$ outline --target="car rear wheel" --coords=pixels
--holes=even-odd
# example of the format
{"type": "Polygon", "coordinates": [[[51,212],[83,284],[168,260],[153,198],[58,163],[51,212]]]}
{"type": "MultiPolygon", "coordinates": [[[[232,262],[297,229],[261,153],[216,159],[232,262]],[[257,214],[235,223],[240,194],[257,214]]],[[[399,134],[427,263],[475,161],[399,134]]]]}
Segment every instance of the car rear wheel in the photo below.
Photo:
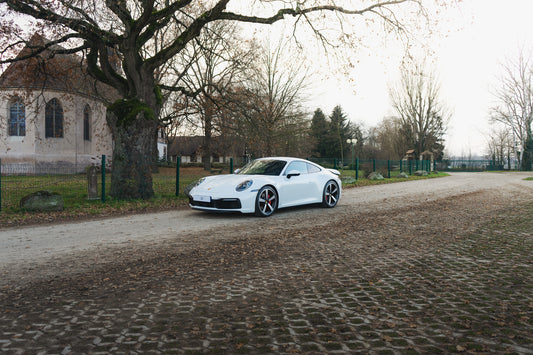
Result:
{"type": "Polygon", "coordinates": [[[269,186],[265,186],[260,189],[257,195],[256,200],[255,215],[262,217],[267,217],[273,214],[277,207],[278,203],[278,198],[277,193],[273,187],[269,186]]]}
{"type": "Polygon", "coordinates": [[[336,206],[340,196],[340,191],[339,187],[335,181],[331,180],[326,183],[326,184],[324,188],[322,205],[325,207],[330,208],[336,206]]]}

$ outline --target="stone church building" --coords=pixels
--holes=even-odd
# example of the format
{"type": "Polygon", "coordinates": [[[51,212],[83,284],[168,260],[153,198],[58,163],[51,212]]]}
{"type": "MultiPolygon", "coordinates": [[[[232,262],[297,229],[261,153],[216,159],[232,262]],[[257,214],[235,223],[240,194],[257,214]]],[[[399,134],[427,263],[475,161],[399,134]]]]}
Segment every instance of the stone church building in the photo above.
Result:
{"type": "MultiPolygon", "coordinates": [[[[111,160],[113,144],[111,132],[106,122],[106,111],[105,100],[114,101],[113,90],[92,78],[87,73],[83,62],[79,56],[72,54],[54,54],[49,50],[44,50],[34,57],[14,62],[6,68],[0,77],[0,156],[3,173],[22,173],[27,169],[32,173],[44,169],[50,171],[63,168],[74,169],[81,172],[89,165],[99,163],[104,153],[111,160]]],[[[17,56],[23,59],[47,41],[39,35],[34,35],[27,46],[17,56]]],[[[52,50],[62,49],[58,46],[52,46],[52,50]]]]}
{"type": "MultiPolygon", "coordinates": [[[[16,170],[31,166],[51,169],[63,167],[73,168],[82,172],[87,166],[100,160],[102,155],[112,156],[112,136],[105,117],[106,109],[104,104],[105,98],[112,99],[110,89],[90,77],[86,72],[81,58],[72,54],[53,54],[46,49],[34,57],[12,63],[0,76],[0,158],[3,166],[16,170]]],[[[19,54],[19,59],[27,56],[36,48],[44,44],[45,39],[38,35],[34,35],[27,46],[19,54]]]]}

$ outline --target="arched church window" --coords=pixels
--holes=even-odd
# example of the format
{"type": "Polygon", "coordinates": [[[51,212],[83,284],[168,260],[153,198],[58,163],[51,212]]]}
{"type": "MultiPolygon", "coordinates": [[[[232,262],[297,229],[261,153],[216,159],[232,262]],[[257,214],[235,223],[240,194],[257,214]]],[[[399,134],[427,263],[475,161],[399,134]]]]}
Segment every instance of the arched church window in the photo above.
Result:
{"type": "Polygon", "coordinates": [[[61,104],[56,98],[52,98],[46,105],[45,114],[45,138],[63,138],[63,110],[61,104]]]}
{"type": "Polygon", "coordinates": [[[84,109],[83,116],[83,136],[85,141],[90,141],[91,139],[91,130],[90,132],[91,124],[91,114],[89,105],[86,105],[84,109]]]}
{"type": "Polygon", "coordinates": [[[8,131],[9,136],[25,136],[25,106],[20,98],[16,97],[10,102],[9,109],[9,123],[8,127],[9,133],[8,131]]]}

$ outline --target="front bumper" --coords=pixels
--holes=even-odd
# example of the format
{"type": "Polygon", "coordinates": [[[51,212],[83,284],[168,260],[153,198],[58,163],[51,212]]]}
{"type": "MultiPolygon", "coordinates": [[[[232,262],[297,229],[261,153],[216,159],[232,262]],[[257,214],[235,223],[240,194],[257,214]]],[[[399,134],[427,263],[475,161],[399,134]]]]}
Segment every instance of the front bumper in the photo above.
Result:
{"type": "Polygon", "coordinates": [[[210,196],[209,201],[194,200],[192,196],[195,194],[189,195],[189,206],[194,209],[206,211],[225,211],[232,212],[251,213],[255,212],[255,202],[257,191],[247,191],[236,197],[232,197],[210,196]]]}
{"type": "Polygon", "coordinates": [[[189,197],[189,203],[190,207],[198,209],[222,210],[241,210],[242,206],[241,201],[237,198],[213,199],[209,202],[200,201],[196,201],[191,197],[189,197]]]}

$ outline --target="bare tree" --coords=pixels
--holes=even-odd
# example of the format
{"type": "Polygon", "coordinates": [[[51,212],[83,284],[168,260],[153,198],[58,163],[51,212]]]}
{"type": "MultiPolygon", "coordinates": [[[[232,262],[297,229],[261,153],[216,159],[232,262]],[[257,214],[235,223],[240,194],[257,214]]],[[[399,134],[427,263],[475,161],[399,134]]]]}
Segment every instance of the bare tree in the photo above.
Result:
{"type": "Polygon", "coordinates": [[[511,162],[515,152],[514,144],[512,138],[512,133],[508,127],[501,128],[494,127],[487,140],[489,157],[494,163],[497,166],[504,168],[506,163],[508,169],[511,169],[511,162]]]}
{"type": "MultiPolygon", "coordinates": [[[[230,11],[228,6],[238,2],[233,0],[170,0],[166,1],[146,0],[107,1],[95,0],[0,0],[2,15],[0,28],[14,27],[8,15],[13,13],[27,15],[37,20],[51,41],[38,48],[34,48],[31,55],[36,57],[46,49],[56,53],[84,53],[89,74],[116,90],[119,100],[109,104],[107,119],[114,138],[113,167],[111,193],[116,199],[149,198],[153,196],[151,169],[157,129],[161,126],[160,117],[165,90],[192,97],[198,95],[198,91],[192,92],[173,78],[168,82],[160,75],[162,67],[186,48],[201,34],[207,24],[221,21],[232,21],[261,24],[272,24],[288,17],[293,18],[295,26],[306,24],[326,44],[328,30],[335,27],[342,29],[345,16],[385,24],[384,37],[393,30],[407,35],[403,16],[397,16],[397,12],[406,7],[418,12],[422,11],[421,0],[391,0],[371,2],[359,1],[345,1],[346,7],[340,6],[336,0],[297,0],[275,1],[267,0],[239,3],[230,11]],[[116,62],[110,59],[110,52],[116,53],[116,62]],[[323,21],[327,26],[314,26],[318,21],[323,21]]],[[[14,58],[10,50],[23,42],[8,29],[1,31],[0,64],[25,58],[14,58]]],[[[182,63],[182,70],[187,71],[191,63],[182,63]]]]}
{"type": "MultiPolygon", "coordinates": [[[[235,23],[229,22],[216,22],[205,27],[201,34],[176,58],[176,64],[173,68],[173,75],[180,80],[189,92],[198,92],[198,94],[191,97],[177,94],[172,95],[170,102],[176,113],[190,124],[201,129],[204,137],[202,158],[205,170],[211,170],[212,142],[212,136],[221,133],[222,115],[218,115],[221,111],[221,107],[226,105],[226,101],[230,100],[231,88],[243,84],[243,74],[249,67],[253,59],[253,50],[242,44],[242,40],[238,35],[238,29],[235,23]],[[179,63],[189,63],[189,70],[185,72],[179,70],[179,63]]],[[[170,124],[176,120],[168,120],[170,124]]]]}
{"type": "Polygon", "coordinates": [[[261,155],[272,155],[276,153],[280,153],[289,146],[291,140],[295,140],[301,130],[306,126],[303,122],[306,115],[301,107],[302,101],[302,95],[306,87],[306,71],[303,60],[296,60],[292,57],[290,63],[286,61],[287,56],[284,55],[284,47],[280,44],[272,51],[266,48],[258,55],[257,63],[250,70],[245,87],[241,92],[237,126],[239,131],[245,134],[249,145],[253,146],[256,154],[261,155]]]}
{"type": "Polygon", "coordinates": [[[397,86],[390,88],[390,95],[393,106],[398,114],[401,124],[401,130],[402,134],[408,143],[411,149],[415,149],[417,156],[427,150],[431,151],[437,156],[441,155],[444,149],[443,142],[443,137],[450,114],[446,106],[443,104],[440,92],[440,85],[437,77],[433,71],[426,70],[424,64],[415,63],[404,66],[400,81],[397,86]]]}
{"type": "Polygon", "coordinates": [[[371,132],[374,138],[373,139],[376,145],[378,156],[381,159],[388,159],[397,160],[401,159],[409,148],[409,144],[405,135],[402,134],[402,122],[400,118],[392,116],[394,117],[385,117],[371,132]]]}
{"type": "Polygon", "coordinates": [[[533,63],[530,55],[525,55],[522,50],[517,59],[510,61],[502,65],[503,73],[501,80],[501,85],[495,93],[495,96],[499,104],[491,109],[491,120],[495,122],[499,122],[510,129],[516,144],[517,154],[521,168],[528,168],[528,157],[524,160],[527,142],[532,139],[531,127],[533,120],[533,63]]]}

